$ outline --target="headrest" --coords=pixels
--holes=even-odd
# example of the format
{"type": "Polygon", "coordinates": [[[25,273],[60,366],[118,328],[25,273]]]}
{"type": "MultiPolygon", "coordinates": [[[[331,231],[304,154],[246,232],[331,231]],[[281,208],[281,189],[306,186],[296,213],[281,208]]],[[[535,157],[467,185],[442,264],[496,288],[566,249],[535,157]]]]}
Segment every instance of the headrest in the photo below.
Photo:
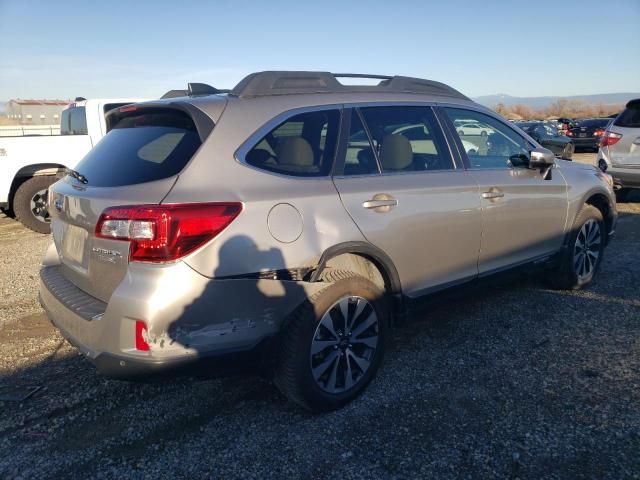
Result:
{"type": "Polygon", "coordinates": [[[412,148],[410,142],[405,136],[398,134],[385,135],[382,142],[380,157],[383,170],[403,170],[412,164],[413,158],[412,148]]]}
{"type": "Polygon", "coordinates": [[[314,165],[314,155],[310,144],[304,139],[300,137],[291,137],[283,140],[276,149],[278,164],[284,166],[310,167],[314,165]]]}

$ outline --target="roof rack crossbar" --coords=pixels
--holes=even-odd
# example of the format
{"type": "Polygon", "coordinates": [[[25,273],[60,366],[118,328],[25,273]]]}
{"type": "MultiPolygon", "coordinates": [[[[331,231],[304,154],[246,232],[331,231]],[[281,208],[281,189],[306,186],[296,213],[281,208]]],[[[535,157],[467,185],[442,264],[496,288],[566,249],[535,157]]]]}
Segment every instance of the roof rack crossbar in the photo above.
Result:
{"type": "Polygon", "coordinates": [[[456,90],[442,83],[424,79],[410,77],[345,73],[337,73],[309,71],[264,71],[250,74],[242,80],[230,91],[231,95],[243,98],[265,96],[296,94],[323,93],[350,93],[355,92],[374,93],[411,93],[450,97],[468,100],[468,98],[456,90]],[[336,78],[368,78],[382,80],[376,85],[346,85],[339,82],[336,78]]]}

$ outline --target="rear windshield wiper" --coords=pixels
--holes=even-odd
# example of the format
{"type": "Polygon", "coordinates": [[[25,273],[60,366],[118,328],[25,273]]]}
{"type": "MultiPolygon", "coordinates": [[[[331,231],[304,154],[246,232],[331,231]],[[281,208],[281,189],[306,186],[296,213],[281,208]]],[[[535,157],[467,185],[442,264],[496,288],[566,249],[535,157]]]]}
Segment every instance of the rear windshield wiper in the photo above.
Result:
{"type": "Polygon", "coordinates": [[[65,173],[70,176],[76,179],[80,182],[84,184],[88,184],[88,179],[83,175],[77,171],[72,169],[66,168],[65,173]]]}

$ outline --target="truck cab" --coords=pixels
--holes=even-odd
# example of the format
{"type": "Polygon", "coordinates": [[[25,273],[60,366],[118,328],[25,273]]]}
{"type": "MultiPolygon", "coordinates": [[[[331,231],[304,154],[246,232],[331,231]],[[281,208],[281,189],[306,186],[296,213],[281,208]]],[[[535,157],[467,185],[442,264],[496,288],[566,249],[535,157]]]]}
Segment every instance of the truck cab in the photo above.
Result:
{"type": "Polygon", "coordinates": [[[67,168],[73,168],[101,139],[107,132],[105,114],[115,108],[145,100],[136,98],[96,99],[86,99],[79,97],[62,111],[60,135],[43,135],[24,137],[4,137],[0,139],[0,154],[3,158],[0,171],[0,208],[7,214],[15,217],[28,228],[41,233],[50,233],[50,228],[47,207],[48,188],[63,175],[67,168]]]}

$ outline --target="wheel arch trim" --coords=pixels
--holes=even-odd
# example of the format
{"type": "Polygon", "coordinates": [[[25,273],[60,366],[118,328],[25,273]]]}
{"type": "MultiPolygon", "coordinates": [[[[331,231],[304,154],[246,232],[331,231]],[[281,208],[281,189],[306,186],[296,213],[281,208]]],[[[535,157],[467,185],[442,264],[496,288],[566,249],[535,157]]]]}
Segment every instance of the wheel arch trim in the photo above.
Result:
{"type": "Polygon", "coordinates": [[[41,163],[37,164],[32,164],[24,166],[17,170],[13,177],[9,191],[7,202],[10,206],[13,202],[13,199],[17,190],[24,181],[36,176],[54,176],[64,172],[66,167],[63,165],[55,163],[41,163]]]}
{"type": "Polygon", "coordinates": [[[369,258],[376,266],[380,271],[392,295],[398,295],[402,294],[402,288],[398,272],[391,258],[383,251],[370,243],[359,241],[350,241],[334,245],[326,249],[322,254],[315,269],[311,274],[310,281],[314,282],[318,281],[329,260],[343,254],[358,254],[369,258]]]}
{"type": "MultiPolygon", "coordinates": [[[[615,225],[617,217],[615,202],[613,202],[609,193],[603,188],[599,188],[592,188],[583,194],[578,203],[579,206],[573,216],[571,226],[572,226],[584,205],[591,205],[601,211],[605,224],[606,230],[606,234],[605,238],[607,243],[609,242],[611,235],[615,230],[615,225]],[[597,204],[602,202],[605,202],[606,211],[602,211],[602,207],[597,204]]],[[[565,243],[567,245],[571,232],[569,229],[565,243]]]]}

